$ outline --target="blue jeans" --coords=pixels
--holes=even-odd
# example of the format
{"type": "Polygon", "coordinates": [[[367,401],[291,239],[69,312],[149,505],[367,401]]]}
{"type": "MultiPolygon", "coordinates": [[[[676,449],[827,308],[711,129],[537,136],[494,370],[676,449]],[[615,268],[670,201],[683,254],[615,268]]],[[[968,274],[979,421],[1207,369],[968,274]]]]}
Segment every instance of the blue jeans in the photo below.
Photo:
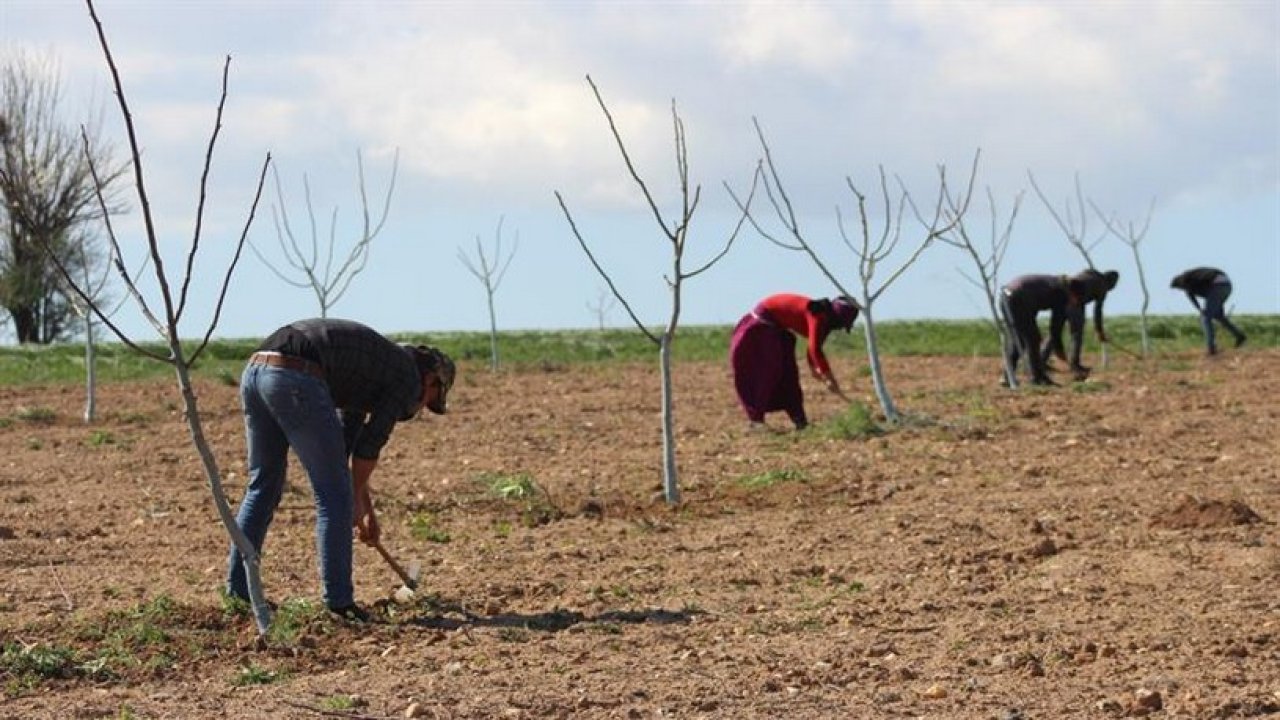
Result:
{"type": "Polygon", "coordinates": [[[1225,303],[1232,291],[1232,284],[1220,282],[1213,284],[1205,299],[1200,318],[1208,352],[1213,354],[1217,349],[1214,324],[1215,320],[1223,325],[1233,336],[1238,345],[1244,335],[1227,317],[1225,313],[1225,303]]]}
{"type": "MultiPolygon", "coordinates": [[[[329,608],[343,608],[354,603],[352,572],[354,499],[353,488],[341,424],[325,381],[296,370],[260,365],[247,365],[241,378],[241,396],[246,428],[249,483],[236,518],[240,526],[259,553],[285,486],[288,450],[292,447],[309,477],[317,509],[316,542],[325,603],[329,608]]],[[[229,557],[227,592],[239,598],[249,597],[241,553],[233,545],[229,557]]]]}

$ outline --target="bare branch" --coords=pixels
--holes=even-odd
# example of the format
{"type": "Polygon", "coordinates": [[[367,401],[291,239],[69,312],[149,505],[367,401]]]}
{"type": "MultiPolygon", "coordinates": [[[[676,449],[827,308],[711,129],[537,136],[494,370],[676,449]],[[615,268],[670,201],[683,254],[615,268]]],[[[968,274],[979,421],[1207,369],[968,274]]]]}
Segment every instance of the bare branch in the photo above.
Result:
{"type": "Polygon", "coordinates": [[[190,282],[192,278],[195,257],[198,253],[207,193],[207,186],[213,154],[222,125],[222,117],[225,106],[231,57],[227,55],[224,62],[220,96],[215,116],[214,126],[208,142],[200,181],[195,222],[179,297],[178,308],[173,319],[175,324],[179,323],[186,304],[190,282]]]}
{"type": "MultiPolygon", "coordinates": [[[[662,217],[656,202],[645,183],[638,173],[623,142],[614,120],[593,80],[588,73],[586,79],[590,86],[599,106],[605,115],[612,134],[629,173],[634,181],[640,189],[656,219],[659,225],[670,239],[674,241],[676,232],[670,228],[662,217]]],[[[677,140],[678,148],[681,140],[677,140]]]]}
{"type": "Polygon", "coordinates": [[[565,216],[578,243],[599,275],[604,279],[613,295],[622,305],[638,329],[656,345],[661,345],[661,340],[642,323],[623,295],[621,294],[610,275],[605,271],[596,258],[583,238],[559,191],[554,191],[556,198],[565,216]]]}
{"type": "Polygon", "coordinates": [[[269,152],[264,161],[257,186],[250,209],[240,236],[232,259],[227,268],[215,306],[214,312],[202,341],[189,358],[189,363],[195,363],[208,344],[220,318],[221,312],[234,270],[238,263],[245,245],[248,233],[255,216],[265,182],[267,170],[271,163],[271,156],[269,152]]]}

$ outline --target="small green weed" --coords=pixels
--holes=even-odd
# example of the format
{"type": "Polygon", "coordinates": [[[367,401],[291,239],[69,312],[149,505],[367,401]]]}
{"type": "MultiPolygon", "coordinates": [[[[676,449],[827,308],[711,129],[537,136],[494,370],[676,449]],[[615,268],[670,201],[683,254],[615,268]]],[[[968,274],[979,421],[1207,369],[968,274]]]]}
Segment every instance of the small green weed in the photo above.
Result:
{"type": "Polygon", "coordinates": [[[218,381],[222,384],[229,387],[236,387],[238,384],[238,376],[230,370],[224,368],[216,371],[215,376],[218,381]]]}
{"type": "Polygon", "coordinates": [[[492,473],[485,473],[480,476],[480,481],[488,486],[491,493],[504,500],[519,500],[533,497],[538,491],[535,481],[528,473],[518,473],[514,475],[508,475],[492,473]]]}
{"type": "Polygon", "coordinates": [[[863,439],[873,436],[883,434],[884,430],[875,421],[868,406],[861,402],[854,402],[841,414],[836,416],[820,425],[820,434],[826,438],[842,440],[863,439]]]}
{"type": "Polygon", "coordinates": [[[112,445],[116,443],[116,438],[110,431],[102,430],[93,430],[90,434],[88,441],[90,445],[96,447],[106,445],[112,445]]]}
{"type": "Polygon", "coordinates": [[[273,683],[283,678],[282,673],[259,666],[254,662],[240,668],[230,682],[236,686],[264,685],[273,683]]]}
{"type": "Polygon", "coordinates": [[[483,473],[477,477],[477,481],[487,487],[489,493],[504,501],[521,503],[521,522],[527,527],[534,527],[546,524],[562,517],[564,513],[552,503],[545,490],[538,485],[532,476],[527,473],[517,473],[512,475],[496,473],[483,473]]]}
{"type": "Polygon", "coordinates": [[[1110,383],[1103,381],[1086,381],[1073,382],[1070,386],[1072,392],[1083,394],[1102,392],[1112,389],[1110,383]]]}
{"type": "Polygon", "coordinates": [[[803,470],[789,469],[771,470],[758,474],[739,477],[735,482],[740,486],[751,490],[767,488],[785,482],[808,482],[810,478],[803,470]]]}
{"type": "Polygon", "coordinates": [[[318,605],[305,599],[290,599],[281,604],[273,616],[267,633],[268,641],[284,645],[294,645],[306,628],[316,622],[325,620],[327,616],[318,605]]]}
{"type": "Polygon", "coordinates": [[[437,527],[435,514],[421,512],[413,515],[410,520],[410,527],[412,536],[418,539],[442,544],[450,542],[451,538],[448,532],[437,527]]]}
{"type": "Polygon", "coordinates": [[[16,417],[20,420],[29,424],[42,425],[47,425],[52,424],[56,421],[57,417],[56,413],[52,409],[43,407],[19,407],[16,413],[16,417]]]}
{"type": "Polygon", "coordinates": [[[352,710],[357,706],[356,699],[349,695],[333,695],[325,698],[321,700],[320,705],[323,708],[330,711],[337,711],[352,710]]]}

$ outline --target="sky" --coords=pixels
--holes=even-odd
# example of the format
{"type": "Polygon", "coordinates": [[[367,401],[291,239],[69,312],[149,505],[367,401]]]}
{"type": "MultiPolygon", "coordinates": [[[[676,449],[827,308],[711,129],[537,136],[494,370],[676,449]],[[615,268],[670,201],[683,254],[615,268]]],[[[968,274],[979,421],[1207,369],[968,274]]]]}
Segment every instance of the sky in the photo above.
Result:
{"type": "MultiPolygon", "coordinates": [[[[1085,262],[1054,221],[1084,196],[1086,241],[1098,268],[1119,270],[1122,280],[1105,305],[1109,314],[1137,314],[1144,300],[1132,247],[1108,232],[1094,205],[1123,233],[1150,223],[1137,247],[1153,314],[1192,312],[1185,296],[1168,288],[1170,277],[1195,265],[1217,265],[1234,279],[1234,313],[1280,313],[1280,6],[1273,0],[1162,1],[690,2],[104,0],[96,6],[119,69],[141,146],[144,177],[170,282],[180,277],[195,225],[201,171],[215,116],[225,58],[231,57],[226,105],[211,168],[200,245],[181,336],[201,336],[210,321],[267,153],[280,180],[281,198],[270,176],[247,238],[273,265],[288,272],[273,216],[283,211],[304,242],[313,217],[320,244],[344,258],[363,231],[357,156],[362,157],[371,214],[379,213],[398,152],[398,172],[385,225],[371,246],[367,265],[329,312],[388,332],[485,331],[490,325],[485,289],[458,256],[515,252],[493,298],[499,330],[628,327],[631,322],[579,245],[555,196],[558,191],[585,241],[640,321],[657,328],[670,320],[672,247],[628,169],[586,77],[596,82],[636,169],[670,226],[681,212],[672,109],[683,123],[690,185],[700,192],[684,253],[685,269],[700,267],[722,250],[739,217],[728,188],[744,197],[763,152],[752,122],[759,122],[802,233],[845,286],[860,295],[857,259],[840,237],[860,241],[853,187],[867,195],[873,241],[883,228],[881,172],[925,209],[936,203],[941,167],[953,192],[961,191],[980,150],[967,228],[981,250],[991,243],[993,200],[999,228],[1022,196],[1000,275],[1078,272],[1085,262]]],[[[53,60],[70,123],[101,113],[103,134],[124,157],[128,146],[104,59],[86,5],[64,0],[0,0],[0,54],[23,53],[53,60]]],[[[719,262],[681,284],[680,324],[732,324],[760,298],[781,290],[823,297],[838,292],[807,256],[772,244],[748,225],[719,262]]],[[[935,243],[875,300],[876,320],[983,317],[987,309],[970,258],[955,248],[935,243]]],[[[247,249],[235,270],[215,336],[254,337],[320,311],[314,294],[287,284],[247,249]]],[[[115,223],[127,259],[138,268],[146,247],[135,193],[115,223]]],[[[870,287],[878,290],[924,238],[924,228],[908,213],[897,250],[880,263],[870,287]]],[[[156,336],[136,305],[125,303],[112,319],[135,340],[156,336]]],[[[753,212],[769,232],[784,232],[766,199],[759,197],[753,212]]],[[[159,311],[153,282],[142,288],[159,311]]]]}

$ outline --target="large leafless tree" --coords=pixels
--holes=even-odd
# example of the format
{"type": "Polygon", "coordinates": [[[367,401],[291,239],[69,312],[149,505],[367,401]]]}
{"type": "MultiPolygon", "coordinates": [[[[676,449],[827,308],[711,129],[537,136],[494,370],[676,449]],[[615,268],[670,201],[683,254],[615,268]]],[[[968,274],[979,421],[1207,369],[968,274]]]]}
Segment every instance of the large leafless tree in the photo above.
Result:
{"type": "Polygon", "coordinates": [[[359,236],[352,241],[344,257],[339,257],[337,236],[339,208],[335,205],[330,212],[326,236],[322,241],[308,177],[303,174],[303,195],[308,224],[305,236],[300,238],[291,221],[285,196],[276,167],[272,165],[272,175],[278,203],[272,206],[272,216],[282,262],[272,260],[251,241],[250,249],[281,281],[296,288],[309,290],[316,299],[321,317],[327,317],[331,309],[345,294],[353,281],[366,267],[372,243],[385,224],[397,177],[399,153],[397,149],[380,214],[376,219],[371,217],[362,154],[357,150],[358,189],[361,203],[361,222],[359,236]]]}
{"type": "Polygon", "coordinates": [[[842,210],[836,206],[837,221],[841,240],[857,261],[857,279],[859,292],[855,295],[821,257],[806,230],[802,229],[792,201],[783,184],[769,145],[758,120],[752,119],[764,156],[764,188],[783,233],[768,230],[742,201],[738,203],[760,235],[781,248],[806,254],[822,273],[843,295],[857,299],[860,304],[869,363],[878,401],[887,421],[897,424],[902,418],[894,402],[882,369],[874,320],[874,304],[918,259],[934,240],[950,232],[967,211],[976,175],[979,155],[975,155],[970,175],[964,191],[953,204],[945,201],[950,196],[944,167],[939,166],[939,193],[924,231],[905,256],[896,252],[904,236],[903,216],[912,199],[900,181],[898,193],[892,193],[883,166],[879,170],[882,223],[873,233],[866,195],[846,176],[845,181],[856,205],[858,226],[856,233],[848,230],[842,210]],[[895,261],[899,264],[886,276],[876,277],[881,265],[895,261]]]}
{"type": "Polygon", "coordinates": [[[106,207],[115,212],[115,188],[128,166],[115,162],[111,146],[100,139],[98,119],[67,120],[57,68],[51,60],[16,52],[6,56],[0,69],[0,301],[10,317],[18,343],[48,343],[67,338],[74,331],[75,309],[59,281],[53,258],[70,268],[90,272],[103,256],[94,234],[103,212],[95,198],[95,186],[88,166],[91,159],[99,170],[106,207]],[[80,127],[88,139],[88,154],[82,147],[80,127]]]}
{"type": "Polygon", "coordinates": [[[504,218],[500,217],[495,232],[494,246],[491,251],[492,257],[487,254],[479,236],[475,237],[476,256],[473,260],[459,247],[457,251],[459,260],[466,268],[481,284],[485,291],[490,325],[490,369],[496,371],[499,366],[498,338],[495,303],[495,295],[518,249],[519,237],[517,233],[512,246],[504,259],[503,240],[502,233],[504,218]]]}
{"type": "MultiPolygon", "coordinates": [[[[673,220],[664,215],[649,187],[635,166],[614,120],[594,81],[587,75],[587,81],[606,120],[629,175],[643,197],[671,250],[671,270],[664,278],[671,302],[665,328],[658,334],[644,324],[618,288],[611,276],[602,266],[581,233],[560,192],[556,190],[555,195],[577,241],[595,269],[624,308],[639,331],[658,347],[661,379],[664,497],[671,505],[680,502],[675,452],[673,387],[671,359],[682,307],[682,283],[704,273],[726,255],[738,235],[746,218],[745,210],[728,236],[722,248],[705,262],[691,269],[685,267],[685,254],[690,225],[701,197],[701,185],[690,186],[688,155],[684,123],[673,100],[671,110],[675,149],[675,159],[680,201],[673,220]]],[[[751,193],[744,203],[748,208],[756,187],[753,179],[751,193]]]]}
{"type": "Polygon", "coordinates": [[[145,320],[163,340],[165,353],[147,348],[126,334],[79,283],[75,274],[65,264],[55,261],[63,279],[92,311],[124,344],[141,354],[167,364],[174,369],[192,441],[203,466],[217,513],[227,532],[243,556],[254,617],[260,636],[265,636],[272,613],[262,592],[258,555],[248,537],[240,530],[222,487],[220,470],[204,433],[197,399],[189,372],[207,346],[217,324],[232,275],[239,259],[260,199],[271,157],[268,153],[262,166],[248,215],[222,279],[222,283],[210,321],[192,349],[183,344],[180,333],[184,316],[188,310],[189,291],[200,249],[208,180],[226,101],[230,56],[224,62],[220,97],[206,152],[193,224],[194,230],[177,289],[172,285],[162,255],[145,178],[139,141],[123,84],[104,29],[91,0],[85,0],[109,71],[125,129],[132,160],[134,190],[141,212],[146,248],[160,307],[141,290],[139,272],[130,268],[106,207],[103,179],[94,164],[89,134],[81,133],[90,174],[98,190],[96,196],[111,246],[110,257],[121,282],[145,320]]]}

